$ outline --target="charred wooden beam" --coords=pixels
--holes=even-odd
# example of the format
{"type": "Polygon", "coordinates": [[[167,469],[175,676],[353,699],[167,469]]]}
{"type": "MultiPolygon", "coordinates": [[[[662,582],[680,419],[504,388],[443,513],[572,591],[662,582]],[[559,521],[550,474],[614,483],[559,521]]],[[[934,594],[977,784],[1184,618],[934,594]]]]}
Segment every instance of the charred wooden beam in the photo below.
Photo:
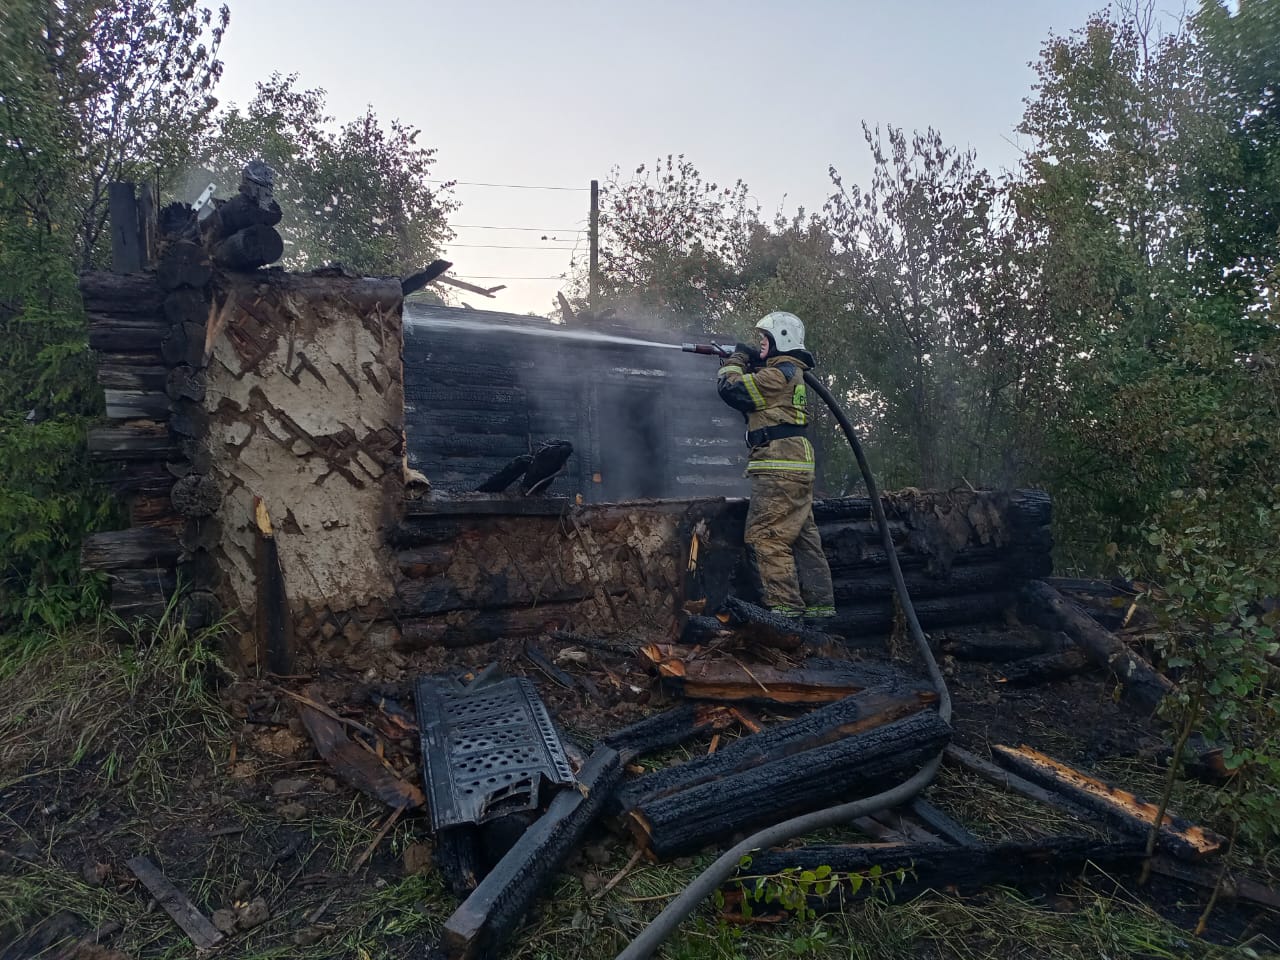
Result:
{"type": "Polygon", "coordinates": [[[104,392],[106,413],[107,417],[120,420],[133,419],[146,419],[154,421],[167,420],[170,416],[170,401],[164,392],[132,390],[106,389],[104,392]]]}
{"type": "Polygon", "coordinates": [[[120,274],[139,273],[144,264],[144,250],[141,232],[139,228],[139,216],[134,182],[113,182],[108,185],[108,201],[113,271],[120,274]]]}
{"type": "Polygon", "coordinates": [[[682,855],[747,830],[842,801],[868,796],[906,779],[945,746],[951,730],[933,711],[926,711],[761,765],[748,771],[728,775],[658,798],[642,801],[628,814],[628,823],[642,848],[658,859],[682,855]]]}
{"type": "Polygon", "coordinates": [[[737,721],[732,711],[726,708],[712,705],[685,702],[671,709],[655,714],[605,737],[603,742],[617,751],[625,764],[639,756],[672,748],[701,735],[730,729],[737,721]]]}
{"type": "Polygon", "coordinates": [[[982,846],[981,842],[965,827],[953,818],[918,795],[909,805],[910,812],[930,829],[948,841],[961,847],[973,849],[982,846]]]}
{"type": "Polygon", "coordinates": [[[1022,587],[1019,599],[1019,613],[1030,621],[1051,629],[1060,630],[1079,646],[1093,663],[1110,671],[1120,681],[1125,699],[1142,710],[1152,712],[1173,689],[1173,685],[1148,662],[1130,649],[1122,640],[1101,626],[1052,587],[1040,581],[1032,581],[1022,587]]]}
{"type": "Polygon", "coordinates": [[[407,296],[424,287],[435,280],[454,265],[450,262],[445,260],[435,260],[423,270],[401,280],[401,289],[402,295],[407,296]]]}
{"type": "MultiPolygon", "coordinates": [[[[1015,748],[998,745],[992,747],[993,758],[1000,764],[1098,814],[1121,830],[1143,837],[1156,821],[1158,807],[1126,791],[1074,769],[1025,745],[1015,748]]],[[[1158,849],[1184,859],[1200,859],[1219,850],[1225,841],[1213,832],[1166,812],[1160,823],[1158,849]]]]}
{"type": "Polygon", "coordinates": [[[110,572],[111,610],[126,621],[138,618],[157,619],[165,611],[177,586],[177,578],[172,568],[162,567],[119,569],[110,572]]]}
{"type": "MultiPolygon", "coordinates": [[[[980,594],[939,597],[917,601],[913,600],[913,606],[922,625],[926,627],[975,622],[996,619],[1013,606],[1014,593],[985,593],[980,594]]],[[[837,615],[831,622],[830,630],[850,638],[881,634],[893,627],[897,614],[892,600],[837,607],[837,615]]]]}
{"type": "Polygon", "coordinates": [[[717,617],[746,643],[781,649],[795,650],[807,643],[819,647],[829,644],[833,638],[821,631],[807,627],[795,619],[783,617],[768,610],[734,597],[727,597],[717,617]]]}
{"type": "MultiPolygon", "coordinates": [[[[883,874],[905,869],[909,872],[902,882],[894,884],[894,900],[906,901],[925,891],[956,889],[968,893],[989,885],[1020,885],[1070,877],[1078,874],[1090,863],[1103,867],[1136,866],[1142,858],[1142,843],[1134,838],[1111,840],[1059,835],[1031,842],[1004,842],[995,844],[961,847],[945,843],[812,844],[789,850],[772,850],[755,853],[737,881],[729,881],[733,888],[755,885],[754,877],[769,876],[794,868],[808,870],[827,865],[834,873],[864,875],[877,866],[883,874]]],[[[845,884],[828,897],[811,899],[810,906],[819,911],[839,910],[847,902],[875,896],[884,891],[874,883],[863,883],[856,894],[845,884]]]]}
{"type": "Polygon", "coordinates": [[[1000,672],[1000,681],[1014,687],[1030,686],[1062,679],[1085,672],[1094,666],[1080,649],[1072,647],[1062,651],[1037,655],[1009,663],[1003,666],[1000,672]]]}
{"type": "MultiPolygon", "coordinates": [[[[944,573],[935,574],[923,569],[904,570],[904,580],[913,601],[946,596],[1009,591],[1024,579],[1021,571],[1013,570],[1003,559],[968,565],[954,565],[944,573]]],[[[834,591],[837,605],[842,606],[877,600],[892,596],[894,592],[892,576],[887,569],[869,571],[861,575],[846,574],[835,578],[834,591]]]]}
{"type": "Polygon", "coordinates": [[[401,645],[408,650],[434,646],[459,647],[506,638],[522,639],[563,628],[581,613],[579,602],[548,603],[502,610],[458,610],[428,618],[401,618],[401,645]]]}
{"type": "Polygon", "coordinates": [[[581,788],[563,790],[552,799],[545,814],[534,823],[445,923],[438,948],[450,960],[465,960],[498,954],[538,895],[599,814],[621,776],[622,767],[618,753],[606,747],[595,751],[577,777],[581,788]]]}
{"type": "Polygon", "coordinates": [[[160,906],[187,935],[199,951],[212,950],[222,942],[224,935],[195,906],[185,895],[166,878],[156,865],[145,857],[136,856],[126,861],[126,866],[142,883],[160,906]]]}
{"type": "Polygon", "coordinates": [[[851,696],[722,747],[716,753],[646,774],[628,783],[618,792],[616,808],[622,811],[634,809],[645,801],[664,797],[741,773],[881,727],[924,710],[936,697],[922,693],[894,691],[890,688],[880,688],[851,696]]]}
{"type": "Polygon", "coordinates": [[[261,225],[272,228],[282,220],[282,210],[273,198],[264,205],[244,193],[238,193],[224,202],[216,202],[216,210],[202,223],[202,233],[212,241],[222,240],[246,228],[261,225]]]}
{"type": "Polygon", "coordinates": [[[283,676],[293,673],[293,655],[294,627],[276,541],[267,509],[260,497],[254,497],[255,546],[255,628],[258,650],[258,663],[265,663],[271,672],[283,676]]]}

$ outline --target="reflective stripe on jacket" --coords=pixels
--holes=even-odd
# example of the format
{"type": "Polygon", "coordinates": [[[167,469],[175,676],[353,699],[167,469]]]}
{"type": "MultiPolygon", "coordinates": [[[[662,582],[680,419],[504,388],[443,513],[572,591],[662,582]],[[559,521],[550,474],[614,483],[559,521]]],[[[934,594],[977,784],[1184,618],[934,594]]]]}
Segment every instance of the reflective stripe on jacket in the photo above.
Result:
{"type": "MultiPolygon", "coordinates": [[[[717,388],[721,399],[730,406],[743,412],[746,418],[748,432],[774,426],[808,424],[807,392],[803,377],[808,365],[793,356],[781,355],[768,358],[763,366],[749,372],[738,362],[738,354],[719,369],[717,388]]],[[[751,448],[747,474],[812,475],[814,471],[813,447],[806,436],[780,438],[751,448]]]]}

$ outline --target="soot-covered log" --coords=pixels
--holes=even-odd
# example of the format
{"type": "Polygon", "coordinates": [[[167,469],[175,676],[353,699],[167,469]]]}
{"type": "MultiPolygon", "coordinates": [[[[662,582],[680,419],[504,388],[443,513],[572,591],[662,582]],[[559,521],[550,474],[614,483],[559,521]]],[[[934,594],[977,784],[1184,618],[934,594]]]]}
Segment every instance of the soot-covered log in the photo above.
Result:
{"type": "MultiPolygon", "coordinates": [[[[831,637],[819,630],[808,627],[796,619],[783,617],[764,608],[735,597],[726,597],[715,620],[737,640],[742,644],[788,650],[798,649],[807,643],[819,647],[831,642],[831,637]]],[[[706,642],[717,638],[718,631],[711,627],[706,618],[691,619],[693,635],[704,630],[707,639],[695,638],[695,642],[706,642]]]]}
{"type": "Polygon", "coordinates": [[[1015,661],[1004,665],[1000,671],[1001,680],[1010,686],[1021,687],[1050,682],[1079,674],[1091,669],[1093,665],[1080,649],[1072,647],[1062,651],[1042,654],[1015,661]]]}
{"type": "Polygon", "coordinates": [[[955,636],[942,636],[940,645],[943,653],[961,660],[1001,663],[1019,660],[1039,655],[1046,652],[1044,643],[1038,638],[1021,633],[1013,634],[1003,633],[981,634],[971,636],[962,634],[955,636]]]}
{"type": "MultiPolygon", "coordinates": [[[[1052,522],[1052,500],[1046,492],[1035,490],[1014,490],[1004,494],[991,495],[1008,518],[1011,525],[1021,529],[1045,526],[1052,522]]],[[[831,522],[872,519],[870,497],[849,497],[820,499],[814,501],[814,519],[819,524],[831,522]]],[[[898,509],[893,497],[881,497],[888,518],[893,519],[898,509]]]]}
{"type": "MultiPolygon", "coordinates": [[[[1119,829],[1144,837],[1155,820],[1157,806],[1119,788],[1074,769],[1025,745],[1016,748],[997,745],[992,747],[992,755],[996,762],[1096,813],[1119,829]]],[[[1200,859],[1220,849],[1225,840],[1213,832],[1166,812],[1159,831],[1158,844],[1160,850],[1185,859],[1200,859]]]]}
{"type": "Polygon", "coordinates": [[[445,923],[438,947],[448,960],[465,960],[497,956],[531,905],[601,811],[623,772],[618,752],[606,747],[595,750],[577,778],[581,789],[563,789],[552,800],[546,812],[522,836],[445,923]]]}
{"type": "Polygon", "coordinates": [[[195,243],[184,240],[169,244],[157,267],[156,279],[163,290],[169,291],[184,288],[201,289],[211,280],[213,268],[208,253],[200,246],[195,243]]]}
{"type": "Polygon", "coordinates": [[[212,240],[222,240],[248,227],[259,225],[273,227],[282,220],[282,210],[275,200],[271,200],[264,206],[245,194],[239,193],[224,202],[220,203],[204,223],[202,229],[203,233],[212,240]]]}
{"type": "Polygon", "coordinates": [[[673,708],[656,714],[604,737],[604,743],[618,752],[625,763],[643,755],[671,748],[705,733],[716,733],[730,728],[737,721],[731,709],[710,704],[684,702],[673,708]]]}
{"type": "MultiPolygon", "coordinates": [[[[1021,579],[1021,574],[1012,570],[1004,561],[994,560],[982,563],[954,566],[944,574],[936,576],[923,569],[904,570],[904,577],[909,593],[913,600],[965,594],[1010,591],[1021,579]]],[[[835,598],[838,605],[849,605],[881,599],[893,593],[894,587],[888,567],[857,574],[850,573],[834,579],[835,598]]]]}
{"type": "Polygon", "coordinates": [[[646,774],[625,784],[617,795],[616,810],[623,811],[633,809],[644,801],[670,795],[683,790],[757,768],[765,764],[824,746],[834,741],[883,726],[926,709],[937,697],[932,691],[901,691],[883,687],[864,691],[723,746],[716,753],[646,774]]]}
{"type": "Polygon", "coordinates": [[[401,646],[407,650],[434,646],[459,647],[507,638],[521,639],[563,628],[580,614],[579,602],[564,603],[543,603],[536,606],[484,611],[460,610],[427,618],[405,618],[401,620],[401,646]]]}
{"type": "Polygon", "coordinates": [[[82,274],[80,278],[80,287],[87,312],[120,315],[141,315],[160,316],[163,292],[153,277],[148,274],[120,274],[94,271],[82,274]]]}
{"type": "MultiPolygon", "coordinates": [[[[958,890],[968,893],[992,884],[1006,885],[1039,884],[1070,878],[1090,863],[1103,867],[1138,864],[1143,854],[1143,844],[1135,838],[1111,840],[1071,836],[1057,836],[1029,842],[1005,842],[966,848],[944,843],[909,843],[837,845],[815,844],[788,850],[772,850],[755,853],[740,877],[768,876],[790,869],[811,870],[825,865],[838,874],[865,874],[876,866],[885,874],[902,869],[910,871],[901,883],[894,884],[893,899],[902,902],[928,890],[958,890]]],[[[856,894],[844,884],[826,898],[811,900],[810,907],[824,911],[837,910],[845,903],[878,895],[884,888],[872,883],[863,883],[856,894]]],[[[748,879],[729,882],[732,889],[757,882],[748,879]]]]}
{"type": "MultiPolygon", "coordinates": [[[[1009,570],[1022,578],[1038,577],[1052,572],[1052,538],[1046,530],[1039,542],[1009,544],[1004,546],[988,545],[970,545],[960,548],[950,559],[949,568],[982,563],[1003,562],[1009,570]]],[[[824,551],[835,579],[862,575],[867,571],[888,568],[888,559],[882,545],[857,536],[835,536],[824,540],[824,551]]],[[[931,558],[924,553],[899,549],[899,560],[904,572],[930,566],[931,558]]]]}
{"type": "Polygon", "coordinates": [[[279,233],[272,227],[261,224],[247,227],[218,242],[212,249],[212,258],[218,265],[234,270],[250,271],[274,262],[283,255],[283,241],[279,233]]]}
{"type": "MultiPolygon", "coordinates": [[[[929,627],[999,619],[1014,603],[1014,594],[1001,592],[930,598],[912,602],[922,626],[929,627]]],[[[881,634],[893,627],[896,615],[894,602],[890,600],[837,607],[837,615],[831,622],[830,630],[852,640],[860,636],[881,634]]]]}
{"type": "Polygon", "coordinates": [[[146,526],[92,534],[85,538],[81,553],[81,568],[88,570],[118,570],[149,567],[163,568],[172,566],[183,549],[179,538],[173,531],[166,528],[146,526]]]}
{"type": "Polygon", "coordinates": [[[544,491],[549,487],[554,478],[560,474],[573,451],[573,445],[567,441],[557,439],[545,442],[536,450],[528,467],[521,481],[521,490],[526,496],[544,491]]]}
{"type": "Polygon", "coordinates": [[[637,804],[626,817],[641,847],[660,859],[686,854],[742,831],[843,801],[869,796],[907,778],[946,745],[952,731],[932,709],[807,750],[637,804]]]}
{"type": "Polygon", "coordinates": [[[1019,614],[1029,621],[1047,628],[1062,631],[1083,650],[1092,662],[1110,671],[1121,683],[1125,699],[1140,709],[1150,712],[1173,690],[1173,685],[1148,662],[1130,649],[1122,640],[1100,625],[1051,586],[1041,581],[1032,581],[1023,585],[1019,597],[1019,614]]]}
{"type": "Polygon", "coordinates": [[[89,345],[93,350],[105,353],[137,354],[158,353],[162,342],[169,331],[169,322],[161,315],[121,315],[90,311],[87,316],[89,345]]]}

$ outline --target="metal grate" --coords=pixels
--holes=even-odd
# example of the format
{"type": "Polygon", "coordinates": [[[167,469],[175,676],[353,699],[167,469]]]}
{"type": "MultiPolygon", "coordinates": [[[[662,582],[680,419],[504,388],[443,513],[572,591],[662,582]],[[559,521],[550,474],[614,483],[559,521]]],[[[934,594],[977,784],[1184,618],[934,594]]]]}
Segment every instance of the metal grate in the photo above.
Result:
{"type": "Polygon", "coordinates": [[[421,677],[416,684],[416,703],[420,726],[424,779],[430,799],[430,813],[433,830],[466,824],[480,824],[511,813],[538,808],[542,784],[566,785],[574,782],[573,774],[548,714],[530,681],[519,677],[467,688],[447,678],[421,677]]]}

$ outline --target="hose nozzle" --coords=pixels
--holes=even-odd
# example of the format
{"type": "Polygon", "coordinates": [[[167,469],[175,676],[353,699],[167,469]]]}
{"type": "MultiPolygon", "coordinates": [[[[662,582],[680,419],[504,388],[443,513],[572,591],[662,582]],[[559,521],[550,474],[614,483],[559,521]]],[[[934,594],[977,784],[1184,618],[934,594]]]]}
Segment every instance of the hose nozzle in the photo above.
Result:
{"type": "Polygon", "coordinates": [[[682,351],[697,354],[715,356],[723,358],[729,356],[732,351],[728,348],[724,347],[714,343],[707,344],[685,343],[682,346],[682,351]]]}

